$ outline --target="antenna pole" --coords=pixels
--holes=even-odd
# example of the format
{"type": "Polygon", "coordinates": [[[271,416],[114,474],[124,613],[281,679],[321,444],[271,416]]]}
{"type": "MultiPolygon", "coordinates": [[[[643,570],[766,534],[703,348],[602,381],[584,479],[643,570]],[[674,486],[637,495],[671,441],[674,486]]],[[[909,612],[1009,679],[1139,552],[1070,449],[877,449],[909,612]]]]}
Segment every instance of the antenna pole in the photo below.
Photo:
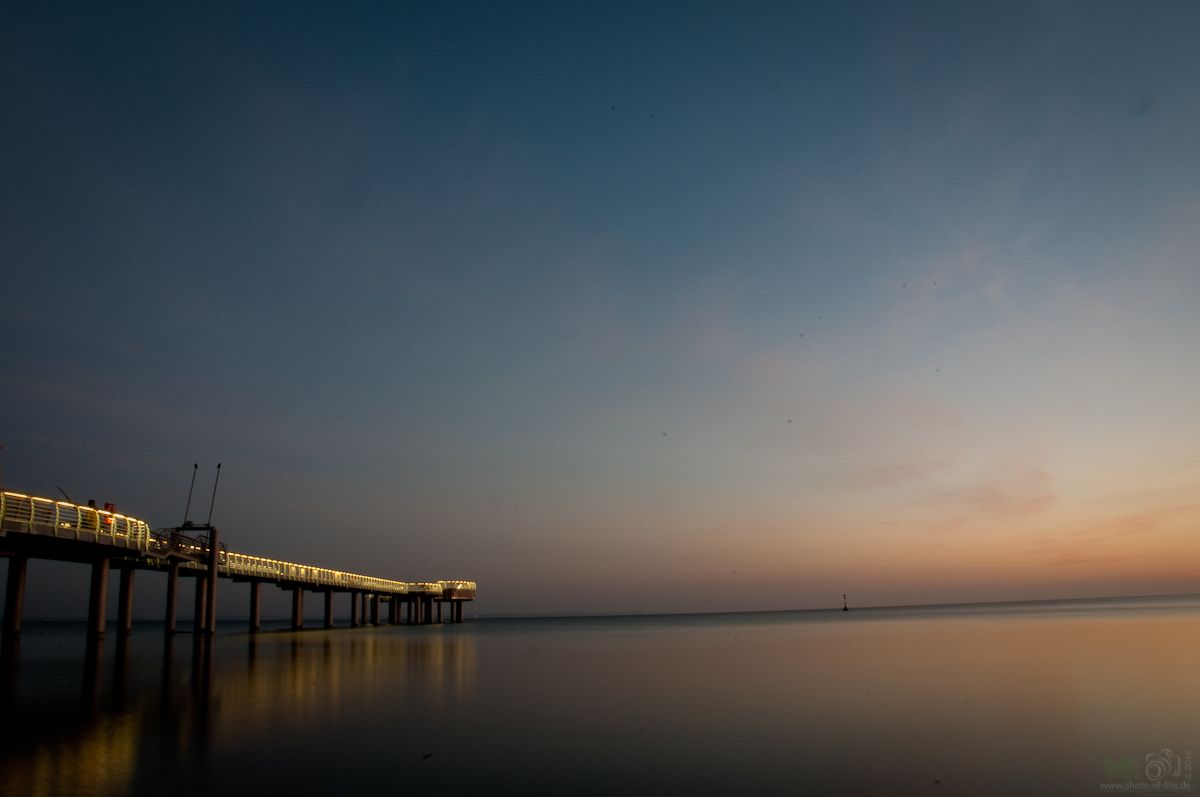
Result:
{"type": "Polygon", "coordinates": [[[210,508],[206,525],[211,526],[211,519],[219,482],[221,467],[221,463],[218,463],[216,471],[216,476],[214,480],[214,484],[213,491],[210,503],[210,508]]]}
{"type": "Polygon", "coordinates": [[[188,517],[190,510],[190,504],[192,497],[196,475],[198,468],[198,464],[194,463],[194,468],[188,495],[187,504],[185,508],[185,515],[183,523],[186,525],[188,521],[188,517]]]}

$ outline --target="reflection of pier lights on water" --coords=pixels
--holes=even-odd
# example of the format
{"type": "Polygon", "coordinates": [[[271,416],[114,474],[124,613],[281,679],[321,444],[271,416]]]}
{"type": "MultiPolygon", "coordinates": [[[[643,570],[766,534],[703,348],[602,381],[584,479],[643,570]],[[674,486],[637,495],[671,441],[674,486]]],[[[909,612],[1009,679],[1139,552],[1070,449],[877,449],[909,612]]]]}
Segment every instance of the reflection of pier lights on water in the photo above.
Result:
{"type": "Polygon", "coordinates": [[[135,574],[140,570],[165,572],[167,579],[164,626],[168,636],[176,631],[179,577],[195,578],[193,625],[195,633],[216,633],[217,588],[220,577],[250,584],[250,632],[261,629],[261,585],[267,583],[292,592],[292,630],[304,628],[304,592],[318,592],[324,600],[324,627],[332,628],[334,593],[350,594],[351,627],[385,624],[382,608],[387,605],[386,625],[442,623],[444,608],[448,607],[449,623],[463,622],[463,603],[476,599],[476,583],[469,581],[405,582],[227,551],[215,526],[186,524],[172,529],[152,530],[144,521],[88,506],[10,492],[0,492],[0,555],[9,558],[3,630],[6,641],[17,638],[21,629],[28,559],[39,558],[90,564],[88,639],[98,640],[106,634],[108,581],[113,567],[120,573],[118,624],[122,634],[131,633],[135,574]]]}
{"type": "MultiPolygon", "coordinates": [[[[164,760],[171,761],[171,771],[204,773],[214,720],[212,640],[201,635],[189,643],[167,639],[163,647],[159,681],[136,678],[135,655],[146,655],[144,646],[128,646],[119,639],[97,640],[81,663],[82,676],[78,694],[62,691],[50,697],[63,703],[48,710],[35,704],[5,706],[8,737],[4,739],[3,781],[4,793],[37,795],[60,794],[116,795],[159,792],[161,788],[147,789],[143,779],[162,779],[164,760]],[[187,643],[192,655],[175,656],[175,645],[187,643]]],[[[169,784],[154,782],[158,788],[169,784]]]]}
{"type": "MultiPolygon", "coordinates": [[[[57,694],[68,704],[59,712],[31,703],[5,714],[12,744],[6,746],[3,781],[15,794],[89,793],[97,796],[170,791],[173,778],[210,778],[217,783],[212,760],[282,729],[318,731],[343,712],[389,700],[397,717],[412,709],[451,721],[460,707],[476,699],[476,636],[446,629],[435,633],[320,633],[174,638],[158,644],[131,643],[123,666],[117,663],[115,635],[97,645],[99,667],[90,670],[91,686],[80,684],[88,702],[80,706],[75,692],[57,694]]],[[[442,733],[436,726],[419,732],[442,733]]],[[[27,691],[24,700],[40,699],[27,691]]]]}
{"type": "Polygon", "coordinates": [[[19,756],[9,756],[2,775],[7,793],[25,795],[44,795],[68,793],[94,795],[117,795],[134,793],[133,786],[146,733],[144,729],[145,717],[136,707],[122,707],[84,721],[78,726],[57,727],[55,733],[44,734],[38,743],[19,756]]]}
{"type": "Polygon", "coordinates": [[[470,634],[442,633],[429,635],[375,634],[350,636],[311,634],[248,638],[244,669],[229,667],[214,677],[214,705],[238,706],[239,727],[222,729],[221,736],[249,732],[252,724],[266,731],[282,722],[292,728],[298,723],[317,726],[326,719],[323,712],[341,710],[384,693],[397,700],[411,699],[427,701],[450,708],[473,698],[476,680],[476,639],[470,634]]]}

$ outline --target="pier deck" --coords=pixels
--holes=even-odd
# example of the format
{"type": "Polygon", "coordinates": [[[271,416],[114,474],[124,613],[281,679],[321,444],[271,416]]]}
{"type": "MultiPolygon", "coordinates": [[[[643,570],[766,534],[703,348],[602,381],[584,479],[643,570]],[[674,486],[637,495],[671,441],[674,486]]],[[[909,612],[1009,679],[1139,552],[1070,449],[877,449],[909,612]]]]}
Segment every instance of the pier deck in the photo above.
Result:
{"type": "Polygon", "coordinates": [[[448,608],[448,622],[463,622],[463,604],[476,598],[476,582],[457,580],[411,582],[378,577],[226,550],[215,527],[189,525],[167,529],[152,529],[144,520],[69,502],[5,491],[0,493],[0,555],[9,559],[3,630],[6,638],[20,633],[27,565],[29,558],[88,563],[92,568],[88,631],[92,637],[105,634],[108,575],[111,569],[119,570],[121,581],[118,620],[124,633],[131,629],[134,574],[140,570],[164,572],[168,579],[165,618],[166,633],[175,633],[178,578],[195,577],[195,629],[215,634],[216,582],[221,578],[250,584],[250,632],[260,629],[260,588],[264,582],[292,592],[292,628],[302,629],[304,592],[322,593],[325,603],[324,627],[333,627],[333,594],[348,593],[351,597],[351,626],[380,623],[382,605],[388,606],[388,624],[443,622],[443,607],[448,608]]]}

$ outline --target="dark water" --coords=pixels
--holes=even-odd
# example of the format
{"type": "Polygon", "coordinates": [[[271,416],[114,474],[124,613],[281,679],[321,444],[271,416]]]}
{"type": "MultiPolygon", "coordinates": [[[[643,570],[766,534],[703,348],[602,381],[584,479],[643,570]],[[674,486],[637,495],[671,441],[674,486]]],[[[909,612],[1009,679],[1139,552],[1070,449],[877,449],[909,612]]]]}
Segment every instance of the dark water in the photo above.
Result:
{"type": "Polygon", "coordinates": [[[1200,748],[1200,598],[1171,598],[827,612],[550,620],[497,620],[454,626],[241,634],[241,623],[224,628],[209,648],[196,649],[187,634],[165,645],[158,626],[138,626],[126,646],[110,635],[101,654],[88,660],[80,624],[32,624],[3,664],[0,790],[23,795],[347,793],[353,791],[394,794],[410,789],[581,794],[802,794],[1094,794],[1131,780],[1190,784],[1191,755],[1200,748]]]}

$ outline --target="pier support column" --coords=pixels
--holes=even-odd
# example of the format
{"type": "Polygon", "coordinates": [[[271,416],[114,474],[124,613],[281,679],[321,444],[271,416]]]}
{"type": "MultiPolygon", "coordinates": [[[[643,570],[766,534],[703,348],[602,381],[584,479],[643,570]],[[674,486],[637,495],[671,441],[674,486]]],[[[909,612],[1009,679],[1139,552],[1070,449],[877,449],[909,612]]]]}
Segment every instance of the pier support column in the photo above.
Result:
{"type": "Polygon", "coordinates": [[[371,603],[371,624],[378,626],[380,623],[380,606],[381,598],[379,594],[375,594],[372,598],[371,603]]]}
{"type": "Polygon", "coordinates": [[[443,621],[442,612],[443,614],[443,601],[437,601],[436,618],[436,622],[440,625],[443,621]]]}
{"type": "Polygon", "coordinates": [[[119,609],[118,613],[121,633],[127,635],[132,632],[132,619],[133,595],[135,570],[131,567],[121,568],[120,577],[119,602],[119,609]]]}
{"type": "Polygon", "coordinates": [[[101,558],[93,562],[92,568],[90,590],[88,624],[88,636],[93,639],[98,639],[104,636],[106,628],[106,604],[110,563],[110,558],[101,558]]]}
{"type": "Polygon", "coordinates": [[[360,612],[361,624],[365,626],[368,624],[368,612],[367,608],[368,600],[368,594],[365,592],[360,593],[360,612]]]}
{"type": "Polygon", "coordinates": [[[3,637],[12,638],[20,634],[22,624],[23,607],[27,568],[27,556],[14,556],[9,559],[3,626],[3,637]]]}
{"type": "Polygon", "coordinates": [[[462,624],[463,620],[463,615],[465,603],[460,601],[457,606],[457,622],[462,624]]]}
{"type": "Polygon", "coordinates": [[[219,531],[213,527],[209,532],[209,552],[206,621],[205,631],[209,636],[214,635],[216,628],[216,597],[218,577],[219,553],[220,549],[219,542],[219,531]]]}
{"type": "Polygon", "coordinates": [[[299,630],[303,628],[303,590],[300,586],[293,589],[292,614],[292,630],[299,630]]]}
{"type": "Polygon", "coordinates": [[[203,634],[206,628],[205,617],[205,612],[207,605],[207,577],[198,575],[196,577],[193,622],[193,634],[203,634]]]}
{"type": "Polygon", "coordinates": [[[249,629],[249,633],[256,633],[260,631],[261,627],[261,582],[257,581],[250,581],[250,606],[249,629]]]}
{"type": "Polygon", "coordinates": [[[170,636],[176,634],[178,576],[179,572],[179,562],[174,562],[169,565],[165,606],[164,627],[166,636],[170,636]]]}
{"type": "Polygon", "coordinates": [[[326,588],[324,592],[324,628],[329,629],[334,627],[333,612],[333,593],[332,589],[326,588]]]}
{"type": "Polygon", "coordinates": [[[350,615],[351,627],[356,629],[359,625],[358,610],[358,595],[357,591],[352,590],[349,592],[351,609],[350,615]]]}

